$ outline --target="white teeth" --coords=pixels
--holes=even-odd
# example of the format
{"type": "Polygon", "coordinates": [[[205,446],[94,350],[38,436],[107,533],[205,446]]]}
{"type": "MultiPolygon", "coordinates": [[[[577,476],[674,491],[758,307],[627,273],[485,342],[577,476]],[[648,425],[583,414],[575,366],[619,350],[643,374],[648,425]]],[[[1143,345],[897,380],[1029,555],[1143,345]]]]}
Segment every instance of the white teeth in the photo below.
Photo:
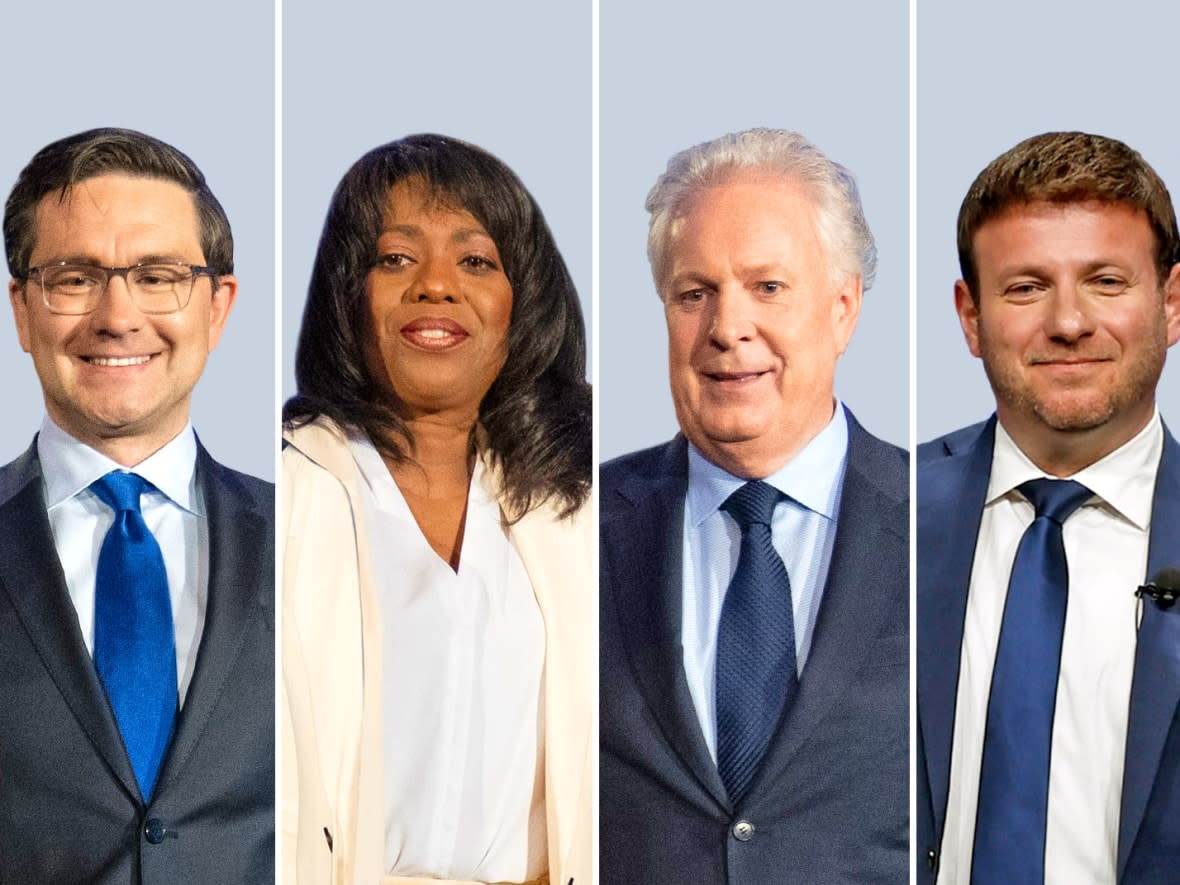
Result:
{"type": "Polygon", "coordinates": [[[134,356],[136,357],[113,358],[92,357],[88,359],[92,364],[107,367],[118,367],[144,364],[150,360],[151,356],[134,356]]]}
{"type": "Polygon", "coordinates": [[[440,339],[451,336],[447,330],[441,329],[422,329],[416,333],[422,337],[440,339]]]}

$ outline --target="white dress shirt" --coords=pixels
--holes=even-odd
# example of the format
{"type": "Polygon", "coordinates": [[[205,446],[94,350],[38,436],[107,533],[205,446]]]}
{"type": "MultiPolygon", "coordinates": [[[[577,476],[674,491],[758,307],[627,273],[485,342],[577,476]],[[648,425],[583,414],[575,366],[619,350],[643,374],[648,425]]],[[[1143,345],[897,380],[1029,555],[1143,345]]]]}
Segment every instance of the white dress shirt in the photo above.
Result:
{"type": "Polygon", "coordinates": [[[461,560],[457,573],[430,547],[379,454],[368,440],[353,437],[349,445],[359,471],[373,573],[378,584],[383,630],[386,833],[385,865],[389,874],[511,882],[535,879],[547,871],[547,832],[544,792],[542,683],[546,640],[544,624],[529,578],[506,530],[499,505],[484,488],[479,460],[470,484],[461,560]]]}
{"type": "MultiPolygon", "coordinates": [[[[1088,487],[1095,495],[1064,522],[1063,534],[1070,579],[1052,737],[1044,882],[1077,885],[1115,882],[1120,804],[1139,604],[1132,592],[1143,582],[1147,561],[1152,499],[1164,439],[1158,411],[1140,433],[1114,452],[1070,477],[1088,487]]],[[[1017,448],[1010,436],[997,424],[990,481],[976,546],[965,619],[953,737],[948,805],[939,878],[940,885],[969,885],[982,754],[991,678],[1010,575],[1021,536],[1034,519],[1034,508],[1016,488],[1025,481],[1047,476],[1017,448]]]]}
{"type": "Polygon", "coordinates": [[[45,501],[54,542],[88,652],[94,652],[94,614],[97,564],[103,541],[114,520],[114,513],[88,486],[112,470],[132,471],[156,487],[141,496],[141,509],[144,521],[156,539],[162,553],[172,605],[179,701],[182,706],[194,671],[205,618],[208,592],[208,528],[202,492],[195,471],[197,446],[191,423],[166,445],[130,470],[68,435],[46,415],[37,438],[37,450],[43,476],[45,501]]]}
{"type": "MultiPolygon", "coordinates": [[[[737,567],[742,531],[734,518],[719,508],[731,494],[747,482],[711,463],[690,444],[688,488],[684,517],[683,542],[682,644],[685,674],[709,754],[716,760],[715,673],[718,629],[725,595],[737,567]]],[[[783,561],[790,579],[798,674],[802,677],[808,656],[832,554],[847,454],[848,428],[843,406],[837,401],[832,421],[792,460],[764,481],[788,496],[776,505],[771,526],[772,542],[783,561]]]]}

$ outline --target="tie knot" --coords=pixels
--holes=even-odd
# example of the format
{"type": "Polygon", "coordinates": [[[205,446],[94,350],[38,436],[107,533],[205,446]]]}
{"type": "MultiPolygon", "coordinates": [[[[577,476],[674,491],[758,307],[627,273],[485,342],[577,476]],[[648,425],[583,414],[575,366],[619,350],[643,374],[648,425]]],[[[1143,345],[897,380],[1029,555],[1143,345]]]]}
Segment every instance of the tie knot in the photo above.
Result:
{"type": "Polygon", "coordinates": [[[140,512],[140,495],[153,486],[137,474],[118,471],[112,471],[92,483],[90,487],[101,500],[116,512],[131,511],[140,512]]]}
{"type": "Polygon", "coordinates": [[[730,495],[720,508],[729,513],[739,524],[744,532],[750,525],[757,524],[770,525],[775,506],[782,495],[777,489],[762,481],[753,481],[745,484],[730,495]]]}
{"type": "Polygon", "coordinates": [[[1034,506],[1037,518],[1045,517],[1061,525],[1079,507],[1092,496],[1092,492],[1085,486],[1075,481],[1069,480],[1037,479],[1020,484],[1019,489],[1034,506]]]}

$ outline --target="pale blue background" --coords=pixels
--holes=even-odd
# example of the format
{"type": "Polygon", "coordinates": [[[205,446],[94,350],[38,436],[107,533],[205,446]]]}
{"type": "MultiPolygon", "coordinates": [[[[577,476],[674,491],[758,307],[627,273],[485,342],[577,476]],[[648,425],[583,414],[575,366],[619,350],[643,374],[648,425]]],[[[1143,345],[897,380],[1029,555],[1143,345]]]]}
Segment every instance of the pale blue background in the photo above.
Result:
{"type": "Polygon", "coordinates": [[[864,300],[858,329],[837,373],[836,390],[870,431],[902,446],[908,442],[908,4],[902,0],[769,3],[762,0],[632,2],[628,0],[601,0],[601,260],[599,386],[601,459],[668,440],[677,428],[668,387],[665,324],[646,258],[647,214],[642,207],[647,193],[673,153],[726,132],[760,126],[797,130],[856,175],[879,254],[878,279],[864,300]]]}
{"type": "MultiPolygon", "coordinates": [[[[1118,138],[1138,150],[1163,178],[1174,198],[1180,195],[1180,134],[1174,110],[1177,87],[1176,41],[1180,12],[1175,5],[1147,0],[1108,2],[1036,3],[1025,0],[995,0],[988,4],[918,0],[918,311],[918,441],[922,441],[988,416],[995,406],[981,363],[968,353],[953,307],[953,285],[959,274],[954,232],[959,205],[972,181],[992,159],[1028,136],[1047,131],[1079,129],[1118,138]]],[[[1157,396],[1161,413],[1176,425],[1180,417],[1180,351],[1173,347],[1157,396]]]]}
{"type": "MultiPolygon", "coordinates": [[[[6,199],[19,172],[39,149],[62,137],[103,125],[138,129],[174,145],[196,161],[228,215],[234,235],[239,294],[224,335],[194,393],[192,416],[198,433],[215,458],[233,467],[272,480],[276,448],[274,409],[274,19],[271,4],[208,0],[195,7],[137,0],[110,0],[100,4],[5,3],[0,10],[0,34],[4,34],[4,51],[0,55],[0,80],[4,85],[5,121],[0,146],[0,194],[6,199]]],[[[45,411],[32,359],[19,348],[7,300],[7,266],[3,267],[4,300],[0,310],[0,367],[4,380],[4,421],[0,431],[0,464],[17,456],[29,445],[45,411]]]]}
{"type": "Polygon", "coordinates": [[[435,132],[473,142],[498,156],[518,175],[539,203],[578,289],[590,334],[592,203],[592,67],[591,6],[589,0],[556,3],[543,0],[497,3],[460,0],[444,3],[378,3],[342,0],[330,4],[288,3],[283,8],[283,206],[282,391],[284,399],[294,394],[294,351],[314,255],[331,196],[342,175],[362,154],[381,144],[416,132],[435,132]]]}

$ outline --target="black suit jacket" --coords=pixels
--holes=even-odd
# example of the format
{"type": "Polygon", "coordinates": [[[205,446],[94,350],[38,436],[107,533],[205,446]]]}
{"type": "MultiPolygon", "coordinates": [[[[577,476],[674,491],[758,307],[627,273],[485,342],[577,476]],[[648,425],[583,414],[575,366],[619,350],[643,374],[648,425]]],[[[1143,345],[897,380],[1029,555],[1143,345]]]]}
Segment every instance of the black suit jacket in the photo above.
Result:
{"type": "MultiPolygon", "coordinates": [[[[935,882],[947,805],[960,658],[970,578],[992,461],[995,417],[987,422],[966,428],[918,447],[918,518],[917,673],[918,705],[917,790],[918,882],[935,882]]],[[[1138,635],[1131,693],[1117,853],[1117,874],[1120,885],[1161,885],[1180,881],[1180,604],[1167,609],[1146,601],[1138,635]]],[[[1180,444],[1166,431],[1152,507],[1147,578],[1170,566],[1180,566],[1180,444]]]]}
{"type": "Polygon", "coordinates": [[[0,883],[16,885],[86,883],[146,883],[268,883],[274,880],[274,539],[273,486],[219,465],[199,445],[197,464],[209,522],[208,604],[195,671],[151,802],[144,806],[115,721],[82,636],[57,557],[45,508],[42,477],[35,445],[0,471],[0,883]]]}
{"type": "Polygon", "coordinates": [[[681,621],[683,511],[687,486],[687,445],[684,438],[612,461],[601,469],[600,708],[600,868],[602,885],[813,885],[817,883],[904,883],[908,881],[909,687],[908,594],[908,460],[904,452],[867,434],[849,414],[849,449],[834,549],[811,649],[794,705],[781,723],[745,800],[732,808],[701,732],[682,666],[681,621]]]}

